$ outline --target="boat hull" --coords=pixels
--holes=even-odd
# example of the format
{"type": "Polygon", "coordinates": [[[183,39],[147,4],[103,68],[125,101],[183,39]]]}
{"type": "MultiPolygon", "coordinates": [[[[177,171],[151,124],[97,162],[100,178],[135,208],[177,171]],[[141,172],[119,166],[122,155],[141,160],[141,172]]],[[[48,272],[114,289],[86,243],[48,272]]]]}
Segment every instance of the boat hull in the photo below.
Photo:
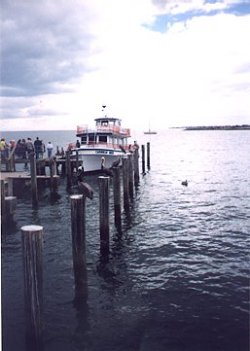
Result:
{"type": "Polygon", "coordinates": [[[124,154],[121,150],[107,149],[95,149],[91,150],[87,149],[80,149],[82,148],[78,149],[72,150],[72,158],[75,159],[76,157],[76,153],[78,153],[78,159],[82,164],[84,168],[84,172],[87,173],[96,173],[101,172],[103,167],[106,168],[110,168],[114,162],[124,155],[124,154]]]}

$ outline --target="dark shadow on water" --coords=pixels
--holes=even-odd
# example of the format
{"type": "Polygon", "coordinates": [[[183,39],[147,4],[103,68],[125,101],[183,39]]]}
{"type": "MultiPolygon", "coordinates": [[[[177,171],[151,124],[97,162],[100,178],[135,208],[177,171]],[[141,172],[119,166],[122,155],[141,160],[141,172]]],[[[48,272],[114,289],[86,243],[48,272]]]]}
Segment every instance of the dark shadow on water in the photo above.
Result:
{"type": "Polygon", "coordinates": [[[87,346],[89,343],[89,331],[90,329],[89,316],[88,295],[88,291],[87,282],[84,291],[83,289],[79,290],[75,289],[75,296],[73,302],[73,306],[76,311],[76,318],[77,324],[72,337],[72,344],[75,345],[75,349],[78,350],[87,350],[87,346]]]}
{"type": "Polygon", "coordinates": [[[57,193],[51,193],[49,198],[50,202],[51,205],[58,204],[60,199],[63,197],[59,194],[57,193]]]}

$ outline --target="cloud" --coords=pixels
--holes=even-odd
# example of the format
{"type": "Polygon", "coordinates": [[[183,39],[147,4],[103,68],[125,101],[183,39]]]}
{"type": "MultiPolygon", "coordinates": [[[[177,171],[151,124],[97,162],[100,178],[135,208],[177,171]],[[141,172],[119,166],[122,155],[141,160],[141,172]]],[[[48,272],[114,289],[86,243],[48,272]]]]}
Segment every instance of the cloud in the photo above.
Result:
{"type": "Polygon", "coordinates": [[[26,1],[4,1],[4,34],[3,49],[4,69],[2,114],[5,118],[2,122],[5,129],[20,123],[20,119],[30,123],[30,128],[72,128],[81,123],[90,123],[100,110],[103,103],[107,104],[112,115],[120,116],[127,121],[126,125],[136,128],[144,128],[143,124],[153,119],[156,124],[163,127],[176,125],[201,124],[223,124],[236,118],[241,118],[242,123],[249,121],[250,52],[249,47],[250,15],[238,16],[226,12],[234,2],[230,0],[221,2],[187,1],[178,2],[173,1],[127,0],[108,0],[74,1],[74,6],[67,0],[34,2],[26,1]],[[145,24],[153,24],[158,15],[167,14],[171,20],[175,16],[175,21],[169,22],[161,32],[145,24]],[[186,16],[192,7],[194,11],[204,9],[199,15],[186,16]],[[220,5],[225,11],[210,12],[220,5]],[[185,16],[177,17],[181,11],[185,16]],[[12,119],[12,124],[6,120],[12,119]]]}
{"type": "Polygon", "coordinates": [[[88,31],[89,21],[84,2],[76,1],[73,7],[71,2],[67,2],[60,0],[55,2],[46,0],[33,2],[27,0],[21,1],[16,0],[12,1],[8,1],[4,0],[2,6],[2,21],[1,25],[2,35],[2,52],[1,56],[2,64],[2,95],[7,96],[29,96],[57,92],[64,89],[63,83],[75,80],[82,74],[88,70],[88,61],[86,58],[90,51],[91,36],[88,31]]]}
{"type": "Polygon", "coordinates": [[[157,6],[160,12],[163,13],[179,14],[194,11],[196,12],[200,11],[204,13],[208,13],[218,11],[225,11],[230,9],[234,10],[236,8],[240,12],[249,10],[249,0],[240,0],[242,1],[236,0],[152,0],[152,3],[157,6]]]}

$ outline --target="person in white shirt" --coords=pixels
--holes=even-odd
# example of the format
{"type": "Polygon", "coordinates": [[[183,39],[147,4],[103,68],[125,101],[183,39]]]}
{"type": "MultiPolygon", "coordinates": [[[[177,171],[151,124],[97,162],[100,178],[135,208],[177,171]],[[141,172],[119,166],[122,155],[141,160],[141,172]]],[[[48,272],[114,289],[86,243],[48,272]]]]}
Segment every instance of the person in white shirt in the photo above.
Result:
{"type": "Polygon", "coordinates": [[[47,148],[48,159],[49,158],[51,158],[53,149],[53,144],[49,141],[46,148],[47,148]]]}

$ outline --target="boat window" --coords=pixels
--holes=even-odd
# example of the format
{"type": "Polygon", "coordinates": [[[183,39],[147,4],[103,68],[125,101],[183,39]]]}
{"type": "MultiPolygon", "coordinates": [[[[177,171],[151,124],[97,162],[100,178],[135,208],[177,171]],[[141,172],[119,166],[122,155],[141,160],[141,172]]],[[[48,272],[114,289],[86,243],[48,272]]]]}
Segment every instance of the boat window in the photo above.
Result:
{"type": "Polygon", "coordinates": [[[100,134],[99,138],[99,142],[105,142],[106,144],[107,140],[107,136],[101,136],[100,134]]]}
{"type": "Polygon", "coordinates": [[[86,144],[87,140],[86,136],[82,136],[81,139],[81,144],[86,144]]]}
{"type": "Polygon", "coordinates": [[[94,134],[89,134],[89,143],[94,143],[95,142],[95,138],[94,134]]]}

